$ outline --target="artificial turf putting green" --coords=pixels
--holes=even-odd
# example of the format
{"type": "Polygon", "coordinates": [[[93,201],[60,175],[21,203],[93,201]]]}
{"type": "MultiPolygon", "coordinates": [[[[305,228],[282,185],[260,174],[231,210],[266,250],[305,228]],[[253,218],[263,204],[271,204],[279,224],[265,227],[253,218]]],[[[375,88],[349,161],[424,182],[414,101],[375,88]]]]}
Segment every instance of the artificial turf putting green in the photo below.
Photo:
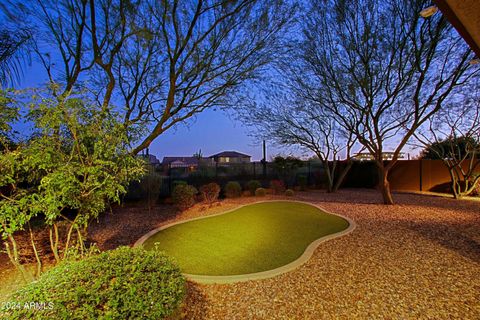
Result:
{"type": "Polygon", "coordinates": [[[146,240],[143,245],[147,250],[153,249],[158,242],[158,249],[175,258],[182,271],[189,274],[219,276],[247,274],[271,270],[285,265],[299,258],[303,253],[310,243],[324,236],[341,231],[348,228],[349,224],[346,220],[338,216],[326,213],[314,206],[303,203],[283,201],[257,203],[245,206],[225,214],[187,222],[175,225],[159,231],[146,240]]]}

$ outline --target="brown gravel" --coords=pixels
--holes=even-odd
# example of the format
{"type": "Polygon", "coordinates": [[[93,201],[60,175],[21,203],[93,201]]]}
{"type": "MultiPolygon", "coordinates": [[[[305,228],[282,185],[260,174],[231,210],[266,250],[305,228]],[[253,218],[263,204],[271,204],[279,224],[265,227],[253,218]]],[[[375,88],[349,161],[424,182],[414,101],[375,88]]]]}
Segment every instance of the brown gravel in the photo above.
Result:
{"type": "MultiPolygon", "coordinates": [[[[405,319],[480,319],[480,203],[472,201],[456,201],[452,199],[408,194],[395,194],[397,204],[393,206],[381,206],[379,195],[375,190],[343,190],[336,194],[317,192],[299,193],[296,199],[315,203],[329,211],[345,215],[355,220],[357,227],[351,234],[321,244],[309,261],[294,271],[269,279],[224,285],[205,285],[189,282],[185,314],[186,319],[405,319]]],[[[164,217],[165,208],[160,207],[147,216],[143,210],[131,209],[119,213],[129,215],[129,219],[120,219],[113,214],[109,223],[100,222],[96,241],[107,236],[104,248],[110,248],[110,244],[131,244],[144,233],[167,222],[220,212],[248,202],[258,201],[258,198],[243,198],[235,201],[229,200],[211,208],[198,206],[179,215],[169,212],[167,221],[164,217]],[[124,240],[111,242],[119,231],[114,221],[129,221],[119,229],[124,240]],[[130,233],[138,221],[141,231],[130,233]],[[123,236],[129,233],[135,235],[128,239],[123,236]]]]}
{"type": "MultiPolygon", "coordinates": [[[[357,227],[351,234],[322,243],[308,262],[291,272],[268,279],[224,285],[205,285],[189,282],[185,313],[185,319],[480,319],[480,202],[456,200],[422,195],[404,194],[395,194],[396,205],[388,206],[381,205],[379,195],[375,190],[342,190],[335,195],[317,191],[300,193],[294,198],[317,204],[329,211],[350,217],[357,223],[357,227]]],[[[103,249],[110,249],[120,245],[130,245],[147,232],[166,223],[224,211],[249,202],[259,201],[259,197],[225,201],[210,208],[199,205],[181,214],[177,213],[168,206],[160,206],[149,211],[142,206],[114,209],[114,215],[106,215],[89,230],[92,238],[103,249]]]]}

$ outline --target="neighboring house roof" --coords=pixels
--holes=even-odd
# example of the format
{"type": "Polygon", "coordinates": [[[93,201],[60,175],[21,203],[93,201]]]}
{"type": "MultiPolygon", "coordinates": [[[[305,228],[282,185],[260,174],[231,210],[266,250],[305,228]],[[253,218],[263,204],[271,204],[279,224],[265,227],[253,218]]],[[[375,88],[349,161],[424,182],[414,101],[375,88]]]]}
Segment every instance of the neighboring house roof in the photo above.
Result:
{"type": "MultiPolygon", "coordinates": [[[[198,166],[199,161],[198,157],[164,157],[162,161],[162,164],[167,165],[169,164],[179,166],[183,165],[188,166],[198,166]]],[[[209,160],[208,158],[202,158],[199,160],[209,160]]]]}
{"type": "Polygon", "coordinates": [[[218,153],[214,155],[210,156],[210,158],[219,157],[226,157],[237,158],[252,157],[249,155],[244,154],[234,151],[225,151],[218,153]]]}
{"type": "Polygon", "coordinates": [[[147,155],[141,154],[143,155],[138,155],[141,157],[145,159],[150,163],[148,164],[159,164],[160,162],[155,155],[149,154],[147,159],[147,155]]]}

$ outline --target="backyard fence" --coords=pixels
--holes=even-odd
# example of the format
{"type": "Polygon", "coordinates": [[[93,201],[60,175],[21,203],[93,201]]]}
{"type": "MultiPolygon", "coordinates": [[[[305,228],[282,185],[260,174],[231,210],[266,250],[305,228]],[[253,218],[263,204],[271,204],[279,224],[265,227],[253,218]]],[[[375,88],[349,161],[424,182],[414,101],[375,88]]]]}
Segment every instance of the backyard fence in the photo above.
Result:
{"type": "Polygon", "coordinates": [[[259,180],[263,187],[268,187],[271,180],[279,179],[284,181],[287,187],[292,187],[298,184],[301,178],[309,187],[322,187],[324,183],[323,165],[318,161],[305,161],[299,166],[292,169],[283,169],[270,162],[257,162],[222,164],[206,165],[195,167],[172,167],[168,165],[148,165],[148,172],[145,179],[140,182],[132,183],[129,189],[128,199],[151,198],[148,194],[152,188],[156,189],[155,193],[162,198],[170,195],[176,181],[184,181],[198,188],[202,185],[212,182],[218,183],[223,188],[230,181],[238,181],[243,187],[251,180],[259,180]]]}
{"type": "MultiPolygon", "coordinates": [[[[325,188],[326,182],[322,163],[318,161],[303,161],[300,166],[293,168],[280,168],[275,163],[269,162],[265,163],[259,162],[207,165],[195,167],[174,167],[158,165],[149,165],[146,177],[140,182],[131,183],[127,199],[149,199],[161,197],[169,197],[176,181],[183,181],[198,188],[202,185],[212,182],[218,183],[222,188],[230,181],[238,181],[244,188],[249,180],[259,180],[263,187],[268,187],[271,180],[283,180],[287,187],[299,186],[301,179],[309,188],[325,188]]],[[[392,190],[403,191],[426,191],[449,192],[450,180],[449,172],[441,160],[399,160],[391,171],[389,180],[392,190]]],[[[354,161],[354,162],[341,187],[346,188],[375,188],[378,183],[378,172],[374,161],[354,161]]],[[[338,166],[339,170],[344,166],[345,162],[339,162],[338,166]]]]}

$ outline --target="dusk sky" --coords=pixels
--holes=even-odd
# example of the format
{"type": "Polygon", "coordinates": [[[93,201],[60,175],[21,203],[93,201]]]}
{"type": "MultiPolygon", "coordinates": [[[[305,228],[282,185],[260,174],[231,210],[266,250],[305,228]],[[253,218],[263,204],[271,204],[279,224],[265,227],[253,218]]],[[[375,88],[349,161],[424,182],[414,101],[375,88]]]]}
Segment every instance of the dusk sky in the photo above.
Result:
{"type": "MultiPolygon", "coordinates": [[[[168,131],[159,137],[151,144],[150,153],[155,155],[161,159],[164,156],[191,156],[201,148],[203,156],[209,156],[222,151],[237,151],[251,155],[253,160],[260,160],[262,157],[262,142],[261,137],[257,140],[248,135],[249,129],[244,127],[239,121],[235,120],[222,111],[217,111],[209,110],[202,113],[187,125],[182,125],[175,129],[168,131]]],[[[274,155],[282,152],[272,146],[267,146],[267,159],[274,155]]]]}

